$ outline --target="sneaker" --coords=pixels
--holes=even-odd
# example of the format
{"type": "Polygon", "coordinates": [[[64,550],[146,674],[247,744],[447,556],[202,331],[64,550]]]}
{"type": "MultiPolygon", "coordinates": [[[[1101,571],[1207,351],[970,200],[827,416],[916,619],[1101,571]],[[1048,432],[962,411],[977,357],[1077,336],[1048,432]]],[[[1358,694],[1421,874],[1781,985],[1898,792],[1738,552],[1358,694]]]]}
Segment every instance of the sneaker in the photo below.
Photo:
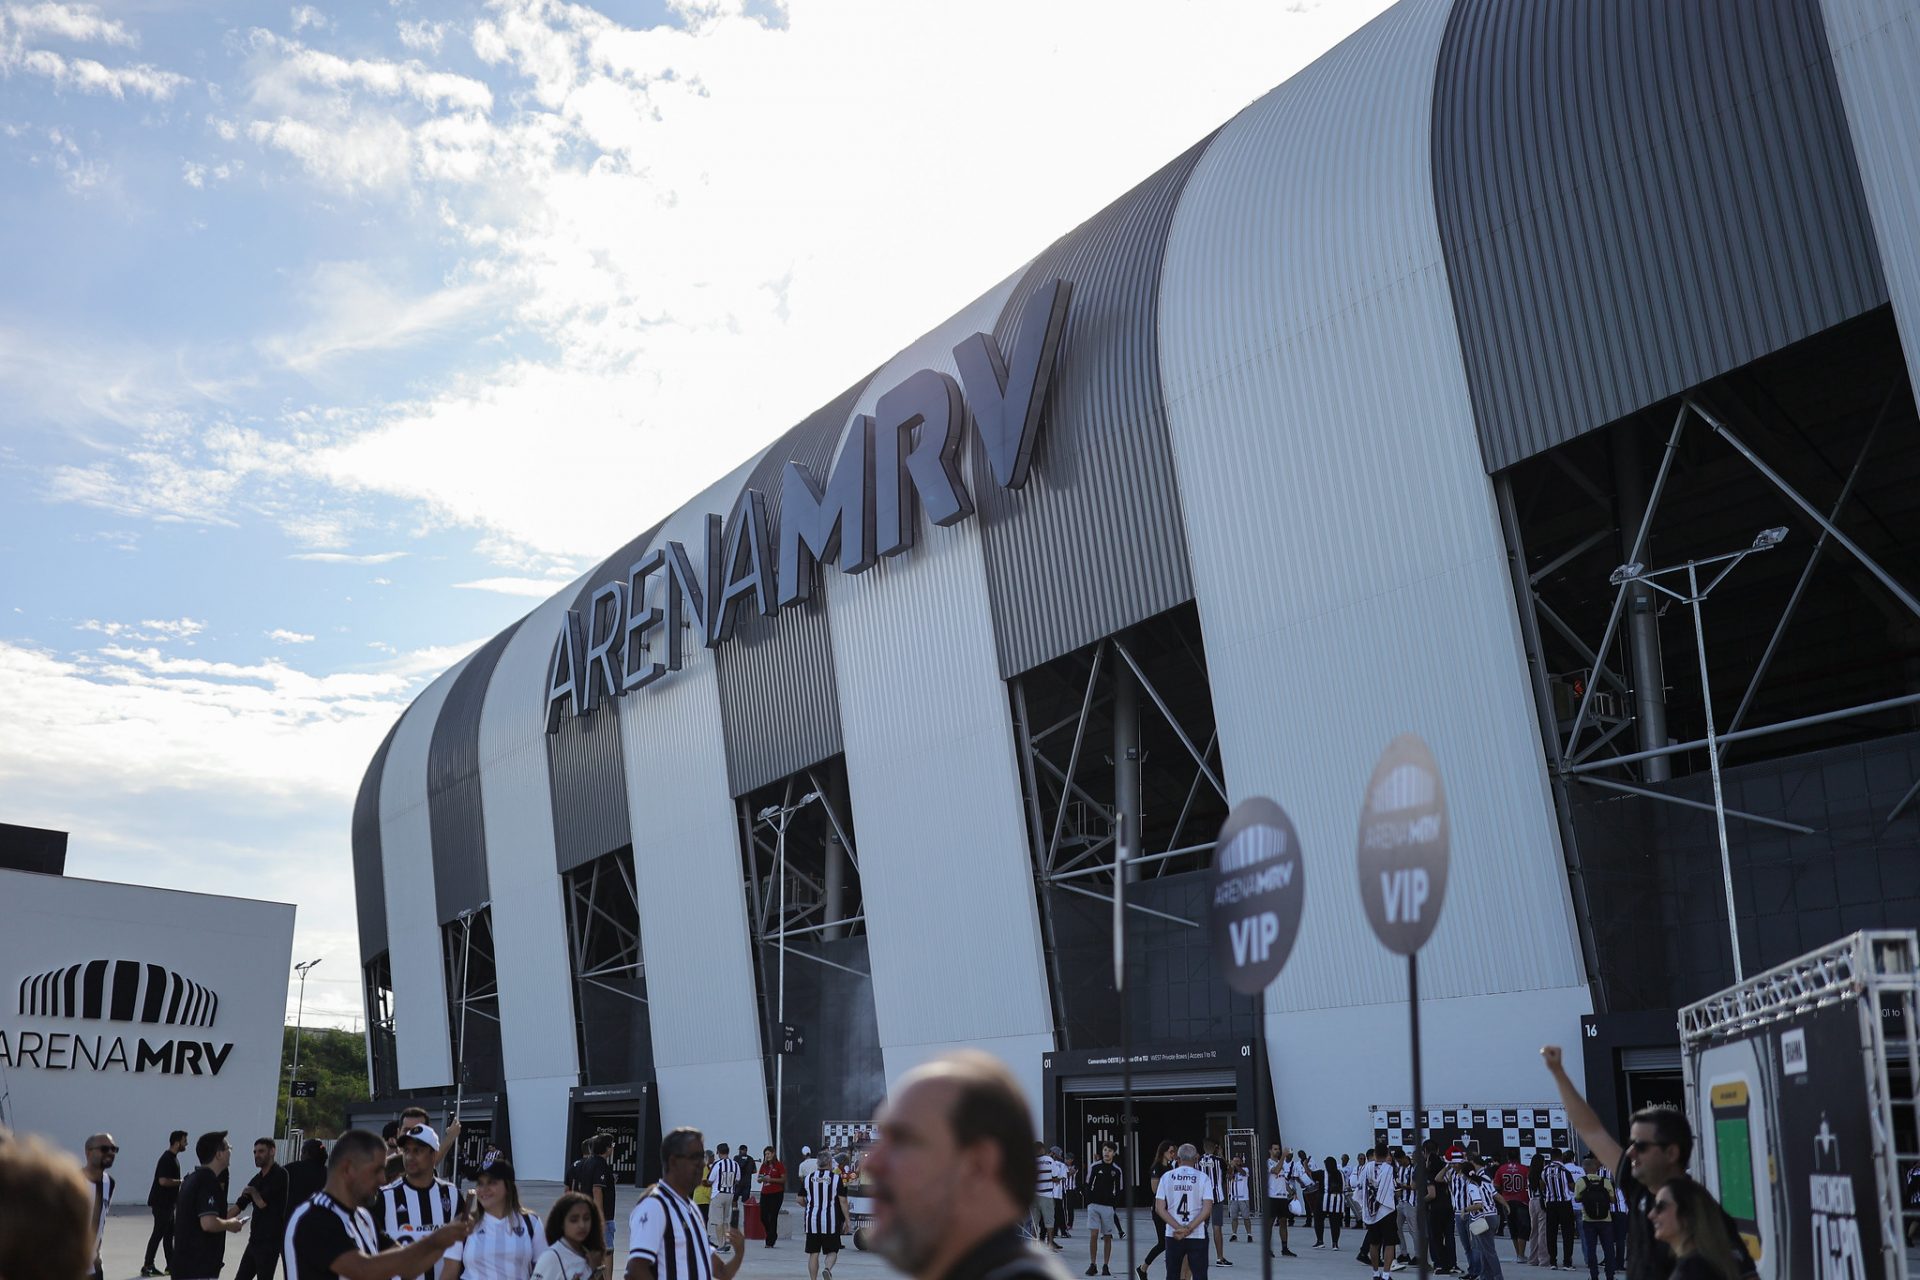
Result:
{"type": "Polygon", "coordinates": [[[1214,1266],[1232,1266],[1233,1264],[1230,1260],[1224,1257],[1216,1259],[1214,1266]]]}
{"type": "Polygon", "coordinates": [[[1321,1249],[1325,1247],[1324,1242],[1316,1242],[1309,1247],[1316,1249],[1321,1249]]]}
{"type": "Polygon", "coordinates": [[[1138,1265],[1135,1270],[1138,1280],[1149,1280],[1148,1271],[1146,1265],[1138,1265]]]}
{"type": "Polygon", "coordinates": [[[1296,1258],[1299,1256],[1289,1249],[1282,1247],[1281,1256],[1284,1257],[1296,1258]]]}
{"type": "Polygon", "coordinates": [[[1111,1277],[1111,1273],[1109,1267],[1106,1265],[1102,1265],[1099,1274],[1103,1277],[1111,1277]]]}
{"type": "Polygon", "coordinates": [[[1096,1266],[1090,1262],[1084,1274],[1088,1276],[1096,1276],[1098,1273],[1096,1266]]]}

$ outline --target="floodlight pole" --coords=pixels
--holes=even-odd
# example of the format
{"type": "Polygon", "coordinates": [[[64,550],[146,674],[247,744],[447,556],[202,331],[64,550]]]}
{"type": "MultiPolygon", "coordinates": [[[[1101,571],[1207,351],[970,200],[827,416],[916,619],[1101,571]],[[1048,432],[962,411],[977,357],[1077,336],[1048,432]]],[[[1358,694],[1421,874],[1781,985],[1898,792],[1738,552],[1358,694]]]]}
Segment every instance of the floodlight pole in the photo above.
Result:
{"type": "Polygon", "coordinates": [[[1759,533],[1752,545],[1738,551],[1652,571],[1637,563],[1619,566],[1610,577],[1610,584],[1623,587],[1639,581],[1689,606],[1693,620],[1706,726],[1706,737],[1717,838],[1728,917],[1728,925],[1735,983],[1745,982],[1727,831],[1718,737],[1714,717],[1702,619],[1701,605],[1710,594],[1749,554],[1772,549],[1785,539],[1786,528],[1772,528],[1759,533]],[[1655,578],[1684,570],[1688,589],[1684,596],[1658,583],[1655,578]],[[1698,570],[1702,565],[1723,565],[1704,589],[1699,585],[1698,570]]]}
{"type": "Polygon", "coordinates": [[[294,1101],[293,1088],[298,1079],[301,1043],[303,1027],[304,985],[309,971],[320,963],[320,958],[294,965],[300,981],[296,1018],[296,1035],[291,1076],[289,1081],[287,1127],[289,1137],[294,1129],[294,1101]]]}
{"type": "MultiPolygon", "coordinates": [[[[788,827],[793,815],[819,798],[817,791],[807,793],[791,806],[770,806],[759,813],[760,820],[777,822],[776,858],[775,869],[779,892],[776,941],[778,954],[777,969],[776,1019],[779,1024],[776,1034],[784,1035],[784,1014],[786,939],[787,928],[785,859],[788,827]]],[[[773,1144],[777,1151],[783,1149],[782,1128],[784,1093],[784,1042],[775,1056],[775,1101],[773,1123],[773,1144]]]]}

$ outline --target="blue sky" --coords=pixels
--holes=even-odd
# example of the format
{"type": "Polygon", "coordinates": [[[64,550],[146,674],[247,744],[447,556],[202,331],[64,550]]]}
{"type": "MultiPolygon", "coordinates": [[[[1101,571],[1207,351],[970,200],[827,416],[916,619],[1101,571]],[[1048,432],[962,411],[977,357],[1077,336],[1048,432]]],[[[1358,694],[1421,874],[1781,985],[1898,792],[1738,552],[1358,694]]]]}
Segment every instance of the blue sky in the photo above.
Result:
{"type": "Polygon", "coordinates": [[[1130,4],[988,0],[960,7],[899,0],[681,0],[579,5],[520,0],[464,5],[382,0],[321,4],[0,2],[0,820],[71,830],[70,874],[297,902],[297,957],[322,956],[306,999],[321,1020],[350,1025],[359,1008],[347,823],[361,771],[389,725],[433,675],[1367,19],[1381,0],[1130,4]]]}

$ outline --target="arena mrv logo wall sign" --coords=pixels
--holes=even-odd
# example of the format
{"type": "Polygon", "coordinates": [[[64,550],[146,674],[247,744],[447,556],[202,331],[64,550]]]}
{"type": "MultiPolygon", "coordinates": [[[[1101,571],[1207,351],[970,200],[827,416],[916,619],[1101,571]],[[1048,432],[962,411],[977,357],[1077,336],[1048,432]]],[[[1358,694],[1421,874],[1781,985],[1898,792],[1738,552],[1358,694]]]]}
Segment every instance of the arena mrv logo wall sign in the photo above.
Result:
{"type": "Polygon", "coordinates": [[[10,1069],[75,1070],[217,1076],[234,1048],[232,1043],[170,1037],[164,1032],[128,1036],[84,1028],[60,1029],[60,1022],[123,1022],[169,1027],[213,1027],[220,1004],[218,993],[163,966],[136,961],[95,959],[33,974],[18,982],[16,1011],[20,1018],[53,1023],[52,1027],[0,1027],[0,1065],[10,1069]]]}
{"type": "Polygon", "coordinates": [[[585,613],[569,609],[554,645],[546,682],[546,731],[557,732],[564,709],[583,717],[607,700],[649,686],[684,665],[684,632],[696,625],[706,648],[731,640],[739,610],[747,606],[766,618],[811,598],[817,567],[836,562],[842,573],[857,574],[914,546],[919,508],[935,526],[954,526],[976,511],[960,470],[966,423],[973,420],[994,482],[1018,490],[1028,479],[1044,403],[1064,330],[1072,286],[1057,278],[1038,289],[1024,306],[1014,351],[1003,353],[991,333],[974,333],[953,349],[961,379],[928,367],[911,374],[880,396],[873,414],[856,415],[826,481],[791,460],[780,477],[779,521],[771,521],[764,493],[744,489],[728,519],[707,515],[703,564],[676,540],[652,550],[617,579],[594,590],[585,613]],[[657,581],[662,588],[660,605],[646,604],[657,581]]]}

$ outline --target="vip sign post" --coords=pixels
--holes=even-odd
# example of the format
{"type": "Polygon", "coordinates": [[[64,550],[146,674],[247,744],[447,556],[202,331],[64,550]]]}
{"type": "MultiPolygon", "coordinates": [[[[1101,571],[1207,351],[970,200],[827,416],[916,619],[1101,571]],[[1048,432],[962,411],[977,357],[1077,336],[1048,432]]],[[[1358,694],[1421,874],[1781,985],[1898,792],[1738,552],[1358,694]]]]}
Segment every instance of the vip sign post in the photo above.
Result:
{"type": "MultiPolygon", "coordinates": [[[[1387,949],[1407,957],[1410,1030],[1413,1139],[1417,1151],[1424,1124],[1422,1090],[1417,953],[1433,931],[1444,900],[1450,857],[1450,837],[1444,790],[1436,762],[1426,744],[1416,735],[1402,734],[1388,745],[1369,780],[1360,820],[1357,863],[1361,895],[1368,922],[1387,949]]],[[[1429,1276],[1427,1205],[1423,1196],[1416,1195],[1418,1273],[1423,1280],[1429,1276]]]]}
{"type": "MultiPolygon", "coordinates": [[[[1216,840],[1210,918],[1216,963],[1233,990],[1256,998],[1255,1114],[1251,1144],[1257,1147],[1257,1132],[1268,1112],[1269,1077],[1266,1059],[1264,992],[1285,966],[1298,934],[1304,906],[1304,883],[1297,832],[1284,810],[1269,798],[1254,795],[1233,807],[1216,840]]],[[[1272,1277],[1272,1253],[1262,1248],[1263,1280],[1272,1277]]],[[[1248,1159],[1249,1176],[1264,1192],[1265,1178],[1255,1176],[1256,1161],[1248,1159]]]]}

